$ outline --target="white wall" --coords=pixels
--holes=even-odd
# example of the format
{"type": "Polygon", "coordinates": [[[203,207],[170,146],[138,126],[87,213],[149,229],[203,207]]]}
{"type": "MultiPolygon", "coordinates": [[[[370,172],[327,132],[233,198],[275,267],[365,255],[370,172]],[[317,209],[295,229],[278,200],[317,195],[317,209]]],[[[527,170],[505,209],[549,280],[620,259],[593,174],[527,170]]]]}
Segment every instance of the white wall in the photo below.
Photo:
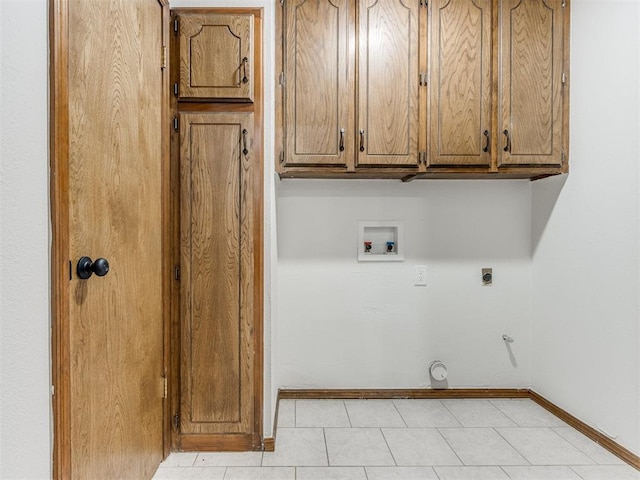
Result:
{"type": "Polygon", "coordinates": [[[332,388],[418,388],[429,386],[428,364],[437,358],[449,366],[449,387],[527,387],[529,383],[529,341],[531,280],[530,259],[530,237],[531,187],[529,181],[416,181],[406,184],[396,181],[370,181],[284,180],[277,184],[278,233],[279,249],[278,328],[275,340],[275,384],[281,387],[332,388]],[[361,220],[403,220],[405,232],[405,261],[397,263],[357,263],[357,222],[361,220]],[[414,286],[413,266],[427,265],[427,287],[414,286]],[[481,268],[493,267],[494,286],[481,286],[481,268]],[[510,353],[501,337],[504,332],[516,338],[510,353]]]}
{"type": "Polygon", "coordinates": [[[532,386],[536,391],[587,423],[615,437],[616,441],[635,452],[640,453],[640,394],[639,229],[640,121],[639,117],[640,3],[628,1],[589,1],[572,2],[571,81],[571,172],[567,178],[555,178],[535,182],[533,188],[533,271],[532,386]]]}
{"type": "Polygon", "coordinates": [[[50,396],[50,336],[49,305],[48,162],[47,91],[48,85],[47,0],[0,0],[0,479],[48,478],[51,474],[50,396]]]}

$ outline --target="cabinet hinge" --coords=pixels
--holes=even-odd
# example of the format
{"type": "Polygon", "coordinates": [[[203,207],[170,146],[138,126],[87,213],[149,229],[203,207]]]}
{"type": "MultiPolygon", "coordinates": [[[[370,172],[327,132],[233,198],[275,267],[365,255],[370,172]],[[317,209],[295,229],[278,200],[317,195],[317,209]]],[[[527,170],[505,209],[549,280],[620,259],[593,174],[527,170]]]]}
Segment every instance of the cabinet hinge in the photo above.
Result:
{"type": "Polygon", "coordinates": [[[420,7],[426,7],[424,8],[428,7],[428,0],[420,0],[420,7]]]}
{"type": "Polygon", "coordinates": [[[175,116],[173,120],[173,127],[175,131],[178,131],[179,129],[179,120],[177,116],[175,116]]]}
{"type": "Polygon", "coordinates": [[[422,72],[419,77],[420,79],[420,86],[426,86],[428,83],[428,77],[426,72],[422,72]]]}
{"type": "Polygon", "coordinates": [[[284,151],[281,151],[279,156],[279,160],[281,164],[284,163],[285,159],[284,151]]]}
{"type": "Polygon", "coordinates": [[[179,266],[175,266],[174,269],[174,278],[176,281],[180,281],[180,270],[179,266]]]}
{"type": "Polygon", "coordinates": [[[55,386],[53,385],[51,385],[51,396],[55,396],[55,386]]]}
{"type": "Polygon", "coordinates": [[[177,34],[179,31],[179,19],[175,17],[173,25],[174,34],[177,34]]]}
{"type": "Polygon", "coordinates": [[[562,74],[562,80],[561,80],[563,85],[567,84],[566,83],[566,74],[564,71],[562,74]]]}
{"type": "Polygon", "coordinates": [[[167,47],[163,45],[162,47],[161,56],[161,68],[164,69],[167,67],[167,47]]]}
{"type": "Polygon", "coordinates": [[[419,151],[418,164],[422,164],[421,163],[426,165],[426,151],[421,151],[420,153],[419,151]]]}
{"type": "Polygon", "coordinates": [[[173,86],[173,92],[176,97],[179,95],[179,85],[176,81],[173,86]]]}
{"type": "Polygon", "coordinates": [[[73,270],[72,262],[73,261],[69,260],[69,278],[70,282],[72,280],[73,270]]]}
{"type": "Polygon", "coordinates": [[[282,6],[284,6],[285,0],[280,0],[281,7],[282,6]]]}
{"type": "Polygon", "coordinates": [[[565,162],[565,152],[566,151],[562,150],[561,155],[561,161],[563,165],[565,162]]]}
{"type": "Polygon", "coordinates": [[[566,0],[563,0],[561,5],[563,9],[566,5],[566,0]]]}
{"type": "Polygon", "coordinates": [[[284,85],[286,84],[286,80],[284,72],[281,72],[279,76],[279,85],[284,85]]]}
{"type": "Polygon", "coordinates": [[[178,430],[180,426],[180,415],[177,413],[176,412],[173,418],[173,423],[176,430],[178,430]]]}

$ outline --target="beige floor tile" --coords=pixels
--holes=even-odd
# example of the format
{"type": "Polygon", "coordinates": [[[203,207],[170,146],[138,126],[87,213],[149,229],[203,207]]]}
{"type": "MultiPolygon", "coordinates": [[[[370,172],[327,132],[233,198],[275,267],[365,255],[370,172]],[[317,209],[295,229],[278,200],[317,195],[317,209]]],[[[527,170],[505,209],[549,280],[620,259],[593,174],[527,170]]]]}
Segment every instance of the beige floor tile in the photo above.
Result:
{"type": "Polygon", "coordinates": [[[499,467],[495,466],[464,466],[462,467],[434,467],[435,470],[440,480],[509,480],[509,478],[505,472],[499,467]]]}
{"type": "Polygon", "coordinates": [[[544,428],[500,428],[496,429],[509,443],[533,465],[587,465],[595,463],[591,459],[549,428],[544,428]]]}
{"type": "Polygon", "coordinates": [[[582,480],[569,466],[504,466],[503,469],[509,476],[513,480],[582,480]]]}
{"type": "Polygon", "coordinates": [[[408,427],[461,427],[461,425],[451,413],[439,400],[407,399],[394,400],[395,405],[408,427]]]}
{"type": "Polygon", "coordinates": [[[396,463],[400,466],[422,466],[445,465],[461,465],[461,461],[436,429],[426,428],[387,428],[382,430],[396,463]]]}
{"type": "Polygon", "coordinates": [[[352,427],[405,427],[406,425],[395,406],[393,400],[346,400],[345,404],[352,427]]]}
{"type": "Polygon", "coordinates": [[[295,417],[296,427],[349,427],[351,426],[343,400],[296,400],[295,417]]]}
{"type": "Polygon", "coordinates": [[[524,465],[528,464],[527,460],[519,453],[492,428],[443,428],[438,430],[453,450],[465,465],[524,465]]]}
{"type": "Polygon", "coordinates": [[[363,467],[296,467],[296,480],[368,480],[363,467]]]}
{"type": "Polygon", "coordinates": [[[396,465],[383,436],[379,428],[352,428],[348,429],[338,428],[327,428],[325,431],[330,466],[373,466],[396,465]]]}
{"type": "Polygon", "coordinates": [[[464,427],[514,427],[518,426],[499,410],[488,400],[480,399],[451,400],[442,400],[443,404],[464,427]]]}
{"type": "Polygon", "coordinates": [[[262,466],[328,466],[325,442],[322,428],[283,428],[277,430],[276,445],[275,452],[264,452],[262,466]]]}
{"type": "Polygon", "coordinates": [[[414,466],[412,467],[402,466],[396,467],[367,467],[365,468],[368,480],[438,480],[438,477],[432,467],[422,467],[414,466]]]}

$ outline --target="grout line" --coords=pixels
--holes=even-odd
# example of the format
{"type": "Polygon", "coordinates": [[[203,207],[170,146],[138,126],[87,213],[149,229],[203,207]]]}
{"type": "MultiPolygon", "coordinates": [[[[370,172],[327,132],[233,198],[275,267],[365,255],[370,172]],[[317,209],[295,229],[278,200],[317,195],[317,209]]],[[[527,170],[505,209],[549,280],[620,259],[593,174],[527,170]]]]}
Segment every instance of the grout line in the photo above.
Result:
{"type": "Polygon", "coordinates": [[[350,428],[354,428],[353,427],[348,410],[347,405],[346,407],[346,403],[343,399],[342,403],[348,418],[349,426],[350,428]]]}
{"type": "Polygon", "coordinates": [[[496,399],[489,399],[489,403],[502,414],[511,421],[518,427],[523,427],[526,425],[522,425],[513,418],[511,417],[497,405],[492,401],[496,399]]]}
{"type": "Polygon", "coordinates": [[[440,428],[436,427],[435,430],[440,436],[444,441],[460,462],[461,467],[462,466],[467,466],[464,462],[460,457],[456,451],[451,445],[444,435],[441,433],[440,428]]]}
{"type": "Polygon", "coordinates": [[[225,480],[225,479],[227,475],[228,467],[224,467],[225,469],[223,476],[223,480],[225,480]]]}
{"type": "Polygon", "coordinates": [[[293,407],[294,424],[294,428],[298,427],[297,426],[297,400],[293,400],[293,407]]]}
{"type": "MultiPolygon", "coordinates": [[[[529,466],[533,466],[533,465],[525,455],[519,450],[506,438],[496,429],[499,428],[503,428],[501,427],[492,427],[493,430],[510,446],[526,461],[529,466]]],[[[526,428],[524,427],[518,427],[521,428],[526,428]]]]}
{"type": "Polygon", "coordinates": [[[324,442],[325,448],[325,456],[327,460],[327,466],[331,466],[328,455],[328,447],[326,437],[325,429],[323,427],[322,429],[324,442]]]}
{"type": "Polygon", "coordinates": [[[502,465],[497,466],[503,471],[507,478],[511,479],[512,478],[509,474],[503,467],[505,466],[502,465]]]}
{"type": "Polygon", "coordinates": [[[385,435],[384,436],[384,432],[381,427],[380,429],[381,435],[382,435],[389,452],[394,462],[395,466],[398,466],[397,461],[389,445],[385,435]]]}
{"type": "Polygon", "coordinates": [[[437,479],[440,480],[441,480],[441,478],[437,471],[435,467],[437,466],[432,466],[429,468],[431,468],[436,476],[437,479]]]}
{"type": "Polygon", "coordinates": [[[409,427],[407,423],[399,410],[398,411],[397,405],[396,405],[394,400],[392,398],[392,404],[403,422],[406,428],[410,428],[409,427]]]}
{"type": "Polygon", "coordinates": [[[570,470],[576,474],[576,475],[582,479],[584,479],[584,477],[577,472],[574,468],[571,467],[573,466],[568,466],[570,470]]]}

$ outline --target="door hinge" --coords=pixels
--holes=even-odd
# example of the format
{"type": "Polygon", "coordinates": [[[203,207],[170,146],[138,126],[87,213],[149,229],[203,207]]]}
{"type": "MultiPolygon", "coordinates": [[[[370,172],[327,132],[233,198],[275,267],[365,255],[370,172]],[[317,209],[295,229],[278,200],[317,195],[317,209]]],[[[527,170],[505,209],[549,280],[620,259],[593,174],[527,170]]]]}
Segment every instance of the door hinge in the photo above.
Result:
{"type": "Polygon", "coordinates": [[[179,30],[179,19],[176,17],[174,20],[173,26],[174,34],[177,34],[179,30]]]}
{"type": "Polygon", "coordinates": [[[51,396],[55,396],[55,386],[53,385],[51,385],[51,396]]]}
{"type": "Polygon", "coordinates": [[[282,6],[284,6],[285,0],[280,0],[281,7],[282,6]]]}
{"type": "Polygon", "coordinates": [[[566,83],[566,74],[564,71],[562,74],[562,79],[561,81],[564,86],[566,83]]]}
{"type": "Polygon", "coordinates": [[[179,129],[179,120],[177,116],[175,116],[173,120],[173,127],[175,131],[178,131],[179,129]]]}
{"type": "Polygon", "coordinates": [[[563,9],[566,5],[566,0],[563,0],[561,5],[563,9]]]}
{"type": "Polygon", "coordinates": [[[176,413],[173,418],[173,423],[176,430],[178,430],[180,426],[180,415],[177,413],[176,413]]]}
{"type": "Polygon", "coordinates": [[[428,77],[426,72],[422,72],[419,76],[420,86],[426,86],[428,83],[428,77]]]}
{"type": "Polygon", "coordinates": [[[285,160],[285,158],[284,151],[281,151],[279,156],[279,160],[281,164],[283,164],[285,160]]]}
{"type": "Polygon", "coordinates": [[[279,85],[284,85],[286,84],[286,80],[284,72],[281,72],[279,76],[279,85]]]}
{"type": "Polygon", "coordinates": [[[179,266],[175,266],[174,269],[174,278],[176,281],[180,281],[180,270],[179,266]]]}
{"type": "Polygon", "coordinates": [[[175,82],[173,88],[173,92],[176,97],[179,95],[179,86],[178,82],[175,82]]]}
{"type": "Polygon", "coordinates": [[[163,399],[167,399],[168,397],[168,381],[167,376],[163,376],[163,399]]]}
{"type": "Polygon", "coordinates": [[[163,45],[162,47],[161,56],[161,68],[164,69],[167,67],[167,47],[163,45]]]}

